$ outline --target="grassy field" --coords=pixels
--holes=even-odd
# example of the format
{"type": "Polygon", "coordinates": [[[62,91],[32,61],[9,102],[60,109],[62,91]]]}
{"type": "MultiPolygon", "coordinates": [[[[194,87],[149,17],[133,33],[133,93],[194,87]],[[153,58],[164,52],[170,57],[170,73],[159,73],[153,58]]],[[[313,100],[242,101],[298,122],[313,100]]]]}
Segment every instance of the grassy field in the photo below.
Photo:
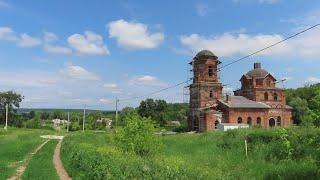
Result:
{"type": "Polygon", "coordinates": [[[21,161],[25,158],[27,154],[34,150],[40,144],[46,140],[41,138],[40,139],[40,135],[53,134],[57,132],[45,130],[27,129],[18,129],[12,128],[14,129],[8,129],[8,131],[4,131],[3,129],[0,129],[0,179],[5,179],[11,176],[15,173],[16,169],[19,165],[19,161],[21,161]]]}
{"type": "Polygon", "coordinates": [[[22,177],[23,180],[32,180],[36,179],[43,180],[41,179],[54,180],[59,180],[59,178],[56,172],[56,170],[52,161],[53,153],[54,155],[54,150],[58,142],[57,140],[50,140],[32,159],[26,169],[23,176],[22,177]]]}
{"type": "Polygon", "coordinates": [[[224,132],[219,132],[199,134],[182,134],[171,136],[160,137],[164,145],[161,152],[154,157],[150,158],[143,158],[133,155],[122,154],[116,147],[113,141],[113,134],[76,133],[72,134],[65,138],[62,148],[62,159],[67,170],[73,179],[117,179],[121,178],[170,179],[304,179],[320,179],[320,129],[293,129],[281,131],[277,129],[270,130],[258,129],[249,129],[224,132]],[[248,157],[246,157],[244,142],[246,138],[248,142],[248,157]],[[286,140],[290,141],[288,146],[286,140]]]}

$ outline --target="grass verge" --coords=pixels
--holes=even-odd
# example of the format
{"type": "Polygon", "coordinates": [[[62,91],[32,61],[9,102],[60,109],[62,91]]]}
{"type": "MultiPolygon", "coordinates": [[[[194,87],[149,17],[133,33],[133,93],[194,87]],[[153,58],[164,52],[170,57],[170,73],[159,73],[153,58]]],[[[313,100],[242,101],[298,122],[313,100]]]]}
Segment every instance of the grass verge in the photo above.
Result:
{"type": "Polygon", "coordinates": [[[32,159],[28,165],[22,177],[22,180],[32,180],[36,179],[43,180],[41,179],[55,180],[59,180],[59,178],[56,172],[56,170],[53,163],[53,158],[54,150],[58,142],[57,140],[51,140],[43,147],[42,147],[38,153],[34,155],[32,159]]]}
{"type": "Polygon", "coordinates": [[[28,129],[23,129],[9,128],[7,132],[0,128],[0,179],[6,179],[15,174],[16,169],[20,164],[18,163],[25,158],[27,154],[34,150],[40,144],[46,140],[41,138],[40,139],[40,135],[47,134],[51,134],[55,131],[42,130],[28,129]]]}

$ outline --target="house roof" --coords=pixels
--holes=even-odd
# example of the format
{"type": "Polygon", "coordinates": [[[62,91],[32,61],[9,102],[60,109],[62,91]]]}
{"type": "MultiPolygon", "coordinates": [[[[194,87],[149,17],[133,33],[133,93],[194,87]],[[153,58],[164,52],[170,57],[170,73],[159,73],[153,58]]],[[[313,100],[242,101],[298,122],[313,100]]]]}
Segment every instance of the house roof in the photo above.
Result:
{"type": "Polygon", "coordinates": [[[269,109],[270,107],[270,106],[264,103],[260,102],[253,101],[246,98],[242,96],[231,96],[231,100],[228,102],[223,101],[225,100],[219,100],[219,102],[230,108],[254,108],[269,109]]]}

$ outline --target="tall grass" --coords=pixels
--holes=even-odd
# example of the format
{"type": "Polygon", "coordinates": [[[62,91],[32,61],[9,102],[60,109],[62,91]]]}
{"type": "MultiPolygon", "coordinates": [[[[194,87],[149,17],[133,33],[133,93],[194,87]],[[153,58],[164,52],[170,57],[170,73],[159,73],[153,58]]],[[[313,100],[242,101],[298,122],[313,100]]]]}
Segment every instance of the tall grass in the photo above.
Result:
{"type": "Polygon", "coordinates": [[[46,139],[40,138],[40,135],[50,134],[54,134],[57,132],[46,130],[33,129],[15,128],[10,128],[6,131],[0,128],[0,179],[7,179],[15,173],[16,168],[20,165],[19,163],[25,158],[27,154],[31,152],[46,139]]]}
{"type": "Polygon", "coordinates": [[[113,140],[113,134],[109,134],[75,133],[65,138],[62,148],[62,158],[67,170],[74,179],[129,179],[133,178],[156,179],[302,179],[320,179],[320,162],[320,129],[307,129],[293,128],[282,131],[279,129],[248,129],[236,130],[225,132],[218,132],[198,134],[180,134],[173,136],[167,136],[161,137],[164,144],[164,149],[154,157],[144,158],[132,155],[124,155],[117,149],[113,140]],[[246,156],[244,142],[246,139],[248,143],[248,156],[246,156]]]}

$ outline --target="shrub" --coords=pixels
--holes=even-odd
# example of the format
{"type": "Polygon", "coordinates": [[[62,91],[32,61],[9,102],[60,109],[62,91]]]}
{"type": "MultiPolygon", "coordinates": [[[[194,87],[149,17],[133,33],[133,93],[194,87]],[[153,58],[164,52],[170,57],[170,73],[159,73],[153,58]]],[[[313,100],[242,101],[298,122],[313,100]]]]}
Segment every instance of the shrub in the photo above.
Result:
{"type": "Polygon", "coordinates": [[[71,122],[69,125],[69,131],[76,131],[80,130],[80,125],[76,122],[71,122]]]}
{"type": "Polygon", "coordinates": [[[123,152],[128,153],[132,153],[136,154],[140,156],[147,156],[154,155],[158,151],[161,144],[159,138],[155,136],[154,131],[155,131],[154,127],[154,123],[152,122],[150,118],[141,117],[136,113],[130,113],[124,118],[125,122],[125,126],[116,130],[115,139],[117,145],[123,152]]]}
{"type": "Polygon", "coordinates": [[[27,121],[26,124],[26,128],[36,129],[40,129],[41,127],[41,123],[40,118],[36,116],[36,117],[32,119],[27,121]]]}
{"type": "Polygon", "coordinates": [[[298,180],[303,179],[314,180],[319,179],[320,175],[320,172],[316,166],[309,162],[306,162],[302,164],[300,163],[286,162],[285,164],[280,167],[275,168],[265,173],[264,178],[264,179],[271,180],[280,180],[284,179],[293,180],[298,180]]]}

